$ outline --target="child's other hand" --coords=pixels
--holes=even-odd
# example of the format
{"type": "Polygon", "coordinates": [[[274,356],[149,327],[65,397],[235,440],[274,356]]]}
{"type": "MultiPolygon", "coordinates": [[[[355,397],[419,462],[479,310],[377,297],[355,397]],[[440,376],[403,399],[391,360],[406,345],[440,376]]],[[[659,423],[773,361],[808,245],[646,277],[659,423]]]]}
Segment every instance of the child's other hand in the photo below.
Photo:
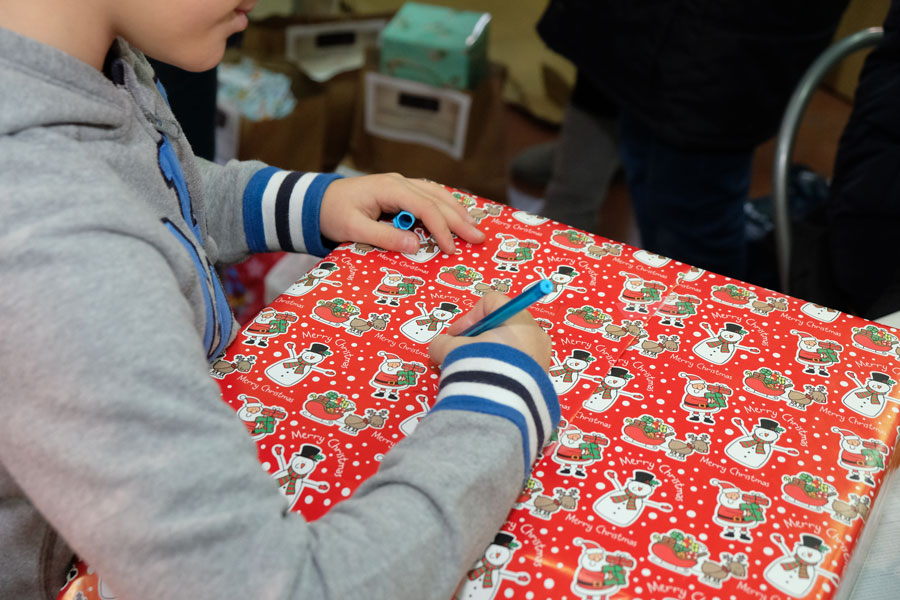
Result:
{"type": "Polygon", "coordinates": [[[451,254],[456,251],[452,233],[470,243],[482,243],[485,235],[475,227],[473,219],[454,196],[437,183],[407,178],[395,173],[387,173],[334,180],[327,188],[321,204],[320,225],[322,235],[335,242],[364,242],[389,250],[405,253],[415,253],[419,248],[419,239],[413,232],[402,230],[378,220],[382,213],[393,214],[406,210],[422,221],[444,253],[451,254]]]}
{"type": "Polygon", "coordinates": [[[493,342],[511,346],[531,356],[545,371],[549,369],[552,342],[549,337],[526,310],[521,311],[499,326],[475,337],[459,337],[458,334],[507,302],[509,298],[497,292],[488,292],[470,311],[452,323],[445,334],[437,336],[429,345],[429,357],[435,364],[441,364],[449,352],[462,345],[479,342],[493,342]]]}

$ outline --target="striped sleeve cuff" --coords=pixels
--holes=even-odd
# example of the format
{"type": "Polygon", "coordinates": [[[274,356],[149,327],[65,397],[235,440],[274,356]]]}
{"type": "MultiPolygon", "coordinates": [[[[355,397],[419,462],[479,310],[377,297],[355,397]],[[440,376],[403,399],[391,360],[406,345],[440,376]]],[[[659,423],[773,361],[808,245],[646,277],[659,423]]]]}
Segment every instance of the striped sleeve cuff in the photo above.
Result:
{"type": "Polygon", "coordinates": [[[526,354],[509,346],[493,343],[475,343],[465,345],[452,351],[445,359],[436,403],[431,412],[442,410],[464,410],[494,415],[506,418],[518,427],[522,436],[525,477],[530,472],[533,461],[561,420],[558,398],[547,375],[533,359],[526,354]]]}
{"type": "Polygon", "coordinates": [[[280,251],[303,252],[323,258],[331,250],[324,243],[320,233],[319,219],[321,202],[327,185],[341,176],[334,174],[306,173],[282,170],[272,167],[266,167],[256,172],[250,179],[243,196],[243,221],[248,247],[251,252],[263,252],[280,251]]]}

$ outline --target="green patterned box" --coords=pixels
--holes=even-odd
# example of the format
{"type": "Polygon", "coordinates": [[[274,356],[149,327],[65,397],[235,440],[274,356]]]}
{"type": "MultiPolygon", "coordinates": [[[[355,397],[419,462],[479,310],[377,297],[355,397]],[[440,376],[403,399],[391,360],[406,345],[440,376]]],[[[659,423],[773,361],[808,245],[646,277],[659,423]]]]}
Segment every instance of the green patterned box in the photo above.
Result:
{"type": "Polygon", "coordinates": [[[437,86],[461,89],[473,89],[487,70],[487,39],[491,17],[489,13],[457,10],[440,6],[409,2],[404,4],[380,34],[380,71],[384,74],[437,86]]]}

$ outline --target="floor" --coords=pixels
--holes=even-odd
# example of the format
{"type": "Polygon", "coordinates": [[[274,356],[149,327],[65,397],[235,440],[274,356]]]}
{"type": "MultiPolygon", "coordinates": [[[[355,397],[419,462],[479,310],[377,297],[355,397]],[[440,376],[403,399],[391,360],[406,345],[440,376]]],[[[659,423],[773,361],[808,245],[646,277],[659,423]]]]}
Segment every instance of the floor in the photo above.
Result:
{"type": "MultiPolygon", "coordinates": [[[[850,113],[850,102],[844,98],[822,88],[812,98],[802,121],[796,141],[793,157],[793,163],[801,163],[821,174],[830,177],[839,139],[850,113]]],[[[612,239],[636,245],[640,242],[632,214],[628,192],[623,178],[619,175],[610,190],[607,199],[598,216],[598,232],[612,239]]],[[[508,107],[507,112],[507,159],[508,163],[522,149],[533,144],[554,140],[558,133],[558,128],[535,119],[514,107],[508,107]]],[[[771,187],[775,140],[773,139],[760,146],[755,154],[750,194],[751,198],[768,195],[771,187]]],[[[534,196],[540,196],[542,190],[530,189],[510,182],[521,191],[534,196]]]]}

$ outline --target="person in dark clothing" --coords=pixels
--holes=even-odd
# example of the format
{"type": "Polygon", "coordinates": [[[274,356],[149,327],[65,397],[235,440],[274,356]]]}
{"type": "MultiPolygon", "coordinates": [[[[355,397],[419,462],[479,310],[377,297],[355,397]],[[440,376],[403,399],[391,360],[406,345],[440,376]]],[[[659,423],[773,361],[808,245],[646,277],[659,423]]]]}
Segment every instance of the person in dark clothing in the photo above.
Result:
{"type": "Polygon", "coordinates": [[[749,188],[751,163],[754,147],[774,134],[792,90],[806,68],[830,42],[848,0],[825,0],[814,5],[790,0],[747,3],[736,0],[658,0],[635,3],[625,0],[551,0],[537,27],[547,46],[571,60],[592,86],[612,99],[620,109],[620,153],[635,210],[643,248],[734,277],[743,277],[746,263],[743,204],[749,188]]]}
{"type": "Polygon", "coordinates": [[[900,226],[900,0],[893,0],[884,24],[884,38],[866,59],[859,81],[850,118],[841,138],[836,158],[827,215],[828,250],[833,287],[837,295],[822,300],[835,308],[875,319],[900,310],[900,261],[896,260],[896,232],[900,226]]]}

